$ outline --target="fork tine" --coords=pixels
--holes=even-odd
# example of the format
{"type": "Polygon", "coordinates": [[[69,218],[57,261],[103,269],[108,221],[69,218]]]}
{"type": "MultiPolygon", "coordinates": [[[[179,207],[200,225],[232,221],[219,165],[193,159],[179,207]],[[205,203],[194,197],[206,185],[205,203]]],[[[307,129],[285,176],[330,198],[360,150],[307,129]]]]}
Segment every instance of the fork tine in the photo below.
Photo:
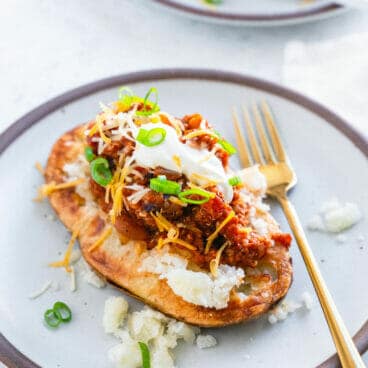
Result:
{"type": "Polygon", "coordinates": [[[253,113],[255,118],[256,126],[256,127],[263,151],[263,153],[265,160],[267,164],[271,164],[275,162],[273,158],[273,153],[266,134],[262,117],[258,108],[257,104],[253,103],[253,113]]]}
{"type": "Polygon", "coordinates": [[[232,112],[232,113],[234,128],[235,128],[236,138],[239,154],[241,160],[242,166],[247,167],[252,166],[252,162],[250,154],[247,145],[246,141],[242,133],[238,117],[236,112],[234,108],[232,112]]]}
{"type": "Polygon", "coordinates": [[[281,162],[285,162],[287,159],[286,151],[284,149],[275,123],[270,109],[266,101],[262,101],[261,106],[262,111],[267,124],[268,130],[270,134],[271,140],[276,156],[277,159],[281,162]]]}
{"type": "Polygon", "coordinates": [[[246,128],[248,134],[251,150],[252,151],[255,162],[261,165],[263,164],[263,162],[261,154],[257,140],[253,129],[248,110],[244,105],[242,108],[245,122],[246,128]]]}

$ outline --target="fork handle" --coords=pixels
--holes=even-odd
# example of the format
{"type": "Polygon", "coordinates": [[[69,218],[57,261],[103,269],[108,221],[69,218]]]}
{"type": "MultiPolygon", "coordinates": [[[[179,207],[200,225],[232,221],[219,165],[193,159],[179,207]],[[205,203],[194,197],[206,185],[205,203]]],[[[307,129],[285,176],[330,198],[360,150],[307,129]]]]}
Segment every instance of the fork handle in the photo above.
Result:
{"type": "Polygon", "coordinates": [[[294,207],[285,194],[276,197],[283,209],[291,229],[294,235],[305,263],[318,297],[335,344],[340,361],[343,368],[364,368],[365,365],[345,325],[329,292],[308,242],[296,211],[294,207]]]}

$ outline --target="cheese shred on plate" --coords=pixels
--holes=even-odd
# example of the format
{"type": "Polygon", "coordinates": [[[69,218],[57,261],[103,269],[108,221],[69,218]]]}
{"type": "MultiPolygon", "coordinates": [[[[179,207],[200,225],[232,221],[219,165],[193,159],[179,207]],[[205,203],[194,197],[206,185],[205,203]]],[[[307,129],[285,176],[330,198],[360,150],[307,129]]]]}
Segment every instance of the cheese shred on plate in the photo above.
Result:
{"type": "Polygon", "coordinates": [[[63,260],[58,261],[50,263],[49,266],[52,267],[64,267],[67,272],[71,272],[70,261],[73,248],[75,242],[79,233],[79,227],[73,231],[73,232],[66,251],[63,260]]]}

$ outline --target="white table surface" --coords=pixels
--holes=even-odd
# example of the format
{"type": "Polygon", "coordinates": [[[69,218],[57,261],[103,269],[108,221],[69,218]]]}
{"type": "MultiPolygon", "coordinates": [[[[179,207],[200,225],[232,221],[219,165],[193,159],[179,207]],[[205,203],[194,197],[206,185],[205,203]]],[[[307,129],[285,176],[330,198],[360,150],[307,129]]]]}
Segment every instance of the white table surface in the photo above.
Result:
{"type": "MultiPolygon", "coordinates": [[[[352,11],[333,19],[302,25],[273,28],[239,28],[203,23],[169,13],[152,4],[150,0],[69,0],[59,1],[37,0],[1,0],[0,17],[0,132],[9,126],[13,121],[41,103],[74,87],[108,76],[145,69],[171,67],[197,67],[222,69],[249,74],[282,84],[283,57],[285,46],[291,39],[308,43],[334,39],[345,35],[368,32],[368,11],[352,11]]],[[[356,128],[366,132],[366,124],[355,122],[356,128]]],[[[368,362],[367,353],[364,361],[368,362]]]]}

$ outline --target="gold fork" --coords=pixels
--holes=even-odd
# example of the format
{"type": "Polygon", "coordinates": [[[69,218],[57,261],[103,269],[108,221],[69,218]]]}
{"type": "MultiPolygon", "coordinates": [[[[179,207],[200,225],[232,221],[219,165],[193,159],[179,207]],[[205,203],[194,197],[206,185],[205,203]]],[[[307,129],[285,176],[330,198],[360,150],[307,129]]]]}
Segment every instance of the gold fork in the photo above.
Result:
{"type": "Polygon", "coordinates": [[[243,114],[247,133],[250,145],[249,151],[236,111],[233,111],[233,119],[240,158],[244,167],[248,167],[258,163],[261,172],[265,175],[267,183],[267,194],[278,200],[282,207],[297,242],[318,297],[332,336],[343,368],[365,367],[360,355],[355,346],[335,305],[320,271],[304,232],[295,209],[287,197],[287,191],[297,183],[297,178],[285,151],[269,107],[264,101],[259,105],[253,104],[252,108],[256,130],[259,138],[260,145],[256,136],[248,109],[243,107],[243,114]]]}

